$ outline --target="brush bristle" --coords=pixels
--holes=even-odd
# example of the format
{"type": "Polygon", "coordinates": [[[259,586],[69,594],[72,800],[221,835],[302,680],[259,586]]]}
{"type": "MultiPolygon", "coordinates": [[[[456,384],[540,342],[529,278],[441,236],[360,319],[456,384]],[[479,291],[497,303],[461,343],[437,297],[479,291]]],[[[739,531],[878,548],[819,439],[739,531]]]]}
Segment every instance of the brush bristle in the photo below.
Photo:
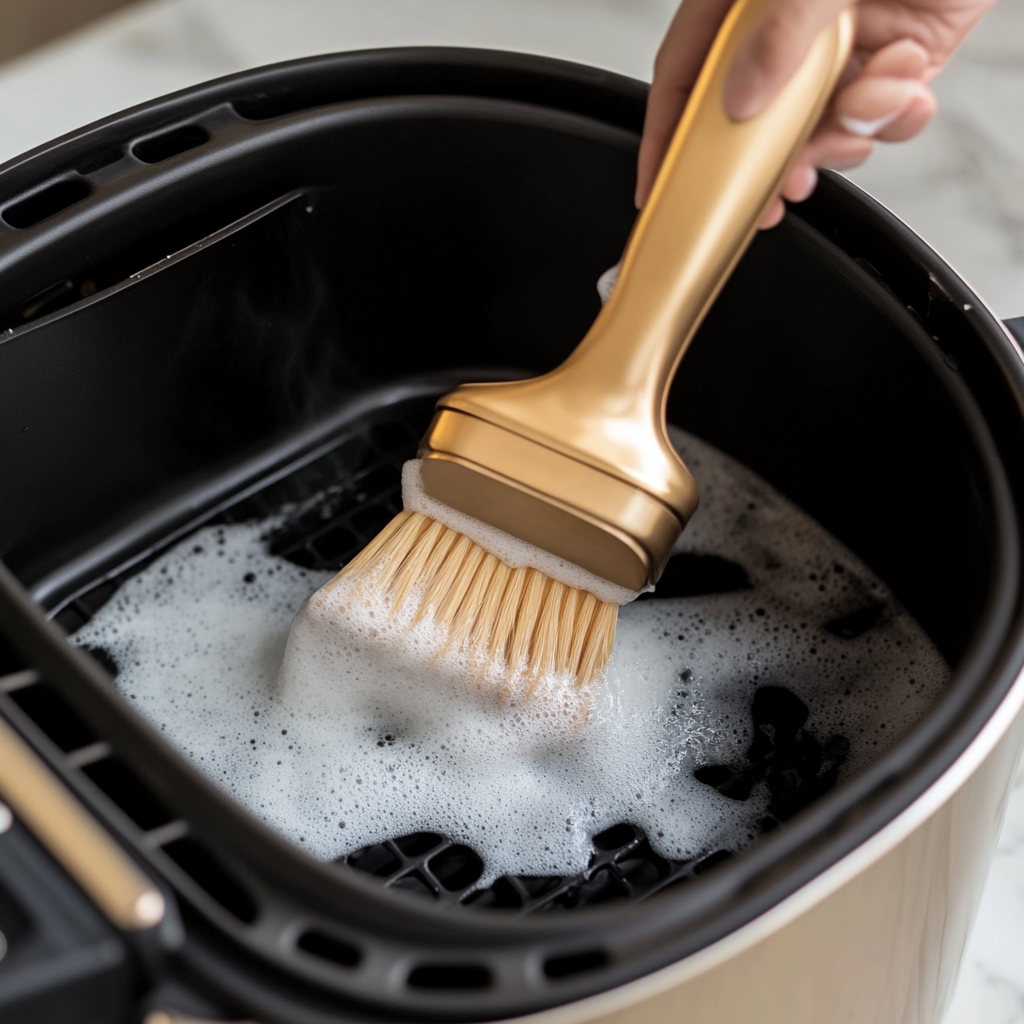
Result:
{"type": "Polygon", "coordinates": [[[470,653],[472,661],[495,667],[509,677],[521,674],[530,690],[545,676],[560,676],[585,687],[602,676],[611,654],[618,609],[616,604],[598,600],[593,594],[563,584],[532,568],[512,568],[467,537],[420,513],[405,511],[396,516],[374,540],[335,577],[358,577],[384,597],[395,611],[405,610],[414,624],[431,616],[444,633],[439,638],[447,647],[470,653]]]}

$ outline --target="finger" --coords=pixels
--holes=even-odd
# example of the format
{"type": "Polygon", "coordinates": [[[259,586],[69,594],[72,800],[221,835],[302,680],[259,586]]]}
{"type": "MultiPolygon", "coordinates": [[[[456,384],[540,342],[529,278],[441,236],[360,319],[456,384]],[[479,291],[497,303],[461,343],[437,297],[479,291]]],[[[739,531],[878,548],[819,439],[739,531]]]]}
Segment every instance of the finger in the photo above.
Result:
{"type": "Polygon", "coordinates": [[[732,0],[687,0],[678,9],[656,57],[653,80],[647,104],[643,134],[638,160],[638,171],[635,199],[638,209],[646,202],[661,163],[708,51],[732,0]]]}
{"type": "Polygon", "coordinates": [[[798,69],[818,34],[837,17],[840,11],[851,4],[852,0],[774,0],[770,8],[737,51],[725,83],[724,96],[726,109],[730,117],[737,121],[748,120],[761,112],[798,69]]]}
{"type": "Polygon", "coordinates": [[[840,130],[835,129],[825,134],[819,133],[808,145],[789,174],[780,192],[780,199],[772,206],[760,225],[762,229],[774,226],[782,217],[784,210],[781,198],[792,202],[801,202],[810,197],[816,187],[818,179],[817,167],[840,164],[844,167],[855,166],[865,160],[870,154],[873,143],[869,140],[852,138],[840,130]],[[854,143],[852,148],[847,141],[854,143]]]}
{"type": "MultiPolygon", "coordinates": [[[[839,129],[828,130],[820,130],[805,149],[798,162],[791,171],[781,191],[781,196],[791,202],[803,202],[813,193],[818,181],[817,167],[824,167],[843,170],[860,165],[869,157],[874,143],[869,139],[853,137],[839,129]]],[[[759,229],[764,230],[776,226],[784,216],[785,208],[781,198],[776,201],[762,220],[759,229]]]]}
{"type": "MultiPolygon", "coordinates": [[[[864,75],[841,91],[835,99],[833,107],[835,119],[850,134],[865,137],[879,137],[882,132],[902,119],[904,115],[917,100],[920,111],[926,110],[930,102],[931,93],[923,83],[915,79],[882,77],[864,75]]],[[[931,115],[928,111],[921,126],[931,115]]]]}
{"type": "Polygon", "coordinates": [[[846,170],[858,166],[869,158],[873,150],[874,144],[871,138],[852,135],[843,130],[836,124],[830,122],[814,135],[805,149],[801,159],[816,167],[837,170],[846,170]]]}
{"type": "Polygon", "coordinates": [[[929,62],[924,78],[927,83],[933,80],[971,29],[994,4],[995,0],[926,0],[863,0],[859,6],[855,57],[867,62],[893,44],[893,40],[912,39],[928,54],[929,62]]]}
{"type": "Polygon", "coordinates": [[[890,142],[906,141],[921,132],[933,116],[937,108],[937,102],[931,90],[924,89],[901,113],[894,121],[879,131],[875,137],[881,141],[890,142]]]}
{"type": "Polygon", "coordinates": [[[909,38],[904,38],[883,47],[873,54],[864,66],[861,73],[865,77],[871,76],[892,78],[923,79],[930,67],[930,57],[928,51],[918,42],[909,38]]]}
{"type": "Polygon", "coordinates": [[[791,171],[781,191],[782,198],[794,202],[801,202],[807,199],[813,192],[818,180],[816,167],[802,158],[791,171]]]}
{"type": "MultiPolygon", "coordinates": [[[[871,135],[891,142],[911,137],[922,129],[935,109],[934,97],[920,82],[904,79],[865,79],[848,88],[836,99],[833,118],[814,135],[781,189],[781,196],[791,202],[802,202],[812,194],[817,183],[817,166],[843,170],[859,165],[867,159],[873,148],[871,135]],[[887,120],[879,131],[851,133],[836,127],[835,122],[845,116],[848,120],[852,111],[864,117],[887,120]],[[894,104],[898,107],[895,112],[879,113],[894,104]]],[[[885,55],[875,66],[914,74],[923,70],[918,46],[912,44],[885,55]]],[[[762,223],[762,228],[773,226],[781,218],[776,205],[762,223]]]]}
{"type": "Polygon", "coordinates": [[[785,207],[781,198],[777,198],[764,216],[759,226],[762,231],[774,227],[781,222],[785,214],[785,207]]]}

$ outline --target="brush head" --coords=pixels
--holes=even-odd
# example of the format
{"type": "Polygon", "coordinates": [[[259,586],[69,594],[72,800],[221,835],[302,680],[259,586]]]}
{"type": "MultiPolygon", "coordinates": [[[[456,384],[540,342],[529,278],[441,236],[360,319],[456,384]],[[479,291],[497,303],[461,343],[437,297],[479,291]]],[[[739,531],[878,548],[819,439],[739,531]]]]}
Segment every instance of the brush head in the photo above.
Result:
{"type": "Polygon", "coordinates": [[[602,677],[611,654],[618,608],[617,603],[599,600],[593,593],[558,581],[529,566],[512,567],[474,541],[442,523],[417,512],[407,510],[397,515],[375,540],[324,587],[326,591],[344,578],[373,589],[375,599],[383,599],[395,618],[412,626],[431,620],[442,648],[463,654],[464,663],[483,677],[496,670],[510,688],[517,681],[524,683],[527,696],[542,679],[561,679],[584,687],[602,677]]]}

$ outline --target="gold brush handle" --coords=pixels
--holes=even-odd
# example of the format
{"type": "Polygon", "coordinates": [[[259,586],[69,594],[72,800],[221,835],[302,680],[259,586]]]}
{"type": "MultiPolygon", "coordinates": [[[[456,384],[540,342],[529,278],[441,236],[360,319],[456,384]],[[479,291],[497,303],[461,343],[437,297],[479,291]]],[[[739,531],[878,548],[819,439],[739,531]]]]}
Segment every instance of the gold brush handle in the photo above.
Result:
{"type": "Polygon", "coordinates": [[[649,199],[634,228],[614,293],[581,343],[562,365],[540,378],[507,384],[465,385],[440,401],[439,407],[470,414],[636,485],[688,518],[696,502],[694,484],[666,438],[664,405],[677,365],[710,306],[753,237],[820,116],[846,62],[853,39],[853,13],[846,11],[818,36],[802,66],[764,112],[746,122],[732,122],[724,111],[723,86],[734,54],[766,9],[769,0],[738,0],[720,29],[674,136],[649,199]]]}
{"type": "Polygon", "coordinates": [[[768,6],[768,0],[738,0],[722,25],[665,157],[648,202],[641,213],[623,259],[619,279],[611,299],[581,344],[555,373],[571,376],[573,389],[587,386],[592,402],[600,391],[616,411],[631,405],[635,414],[654,405],[660,414],[680,359],[714,300],[748,246],[817,123],[848,57],[853,35],[852,12],[846,11],[818,37],[799,71],[763,113],[747,122],[732,122],[724,112],[723,89],[733,56],[768,6]]]}

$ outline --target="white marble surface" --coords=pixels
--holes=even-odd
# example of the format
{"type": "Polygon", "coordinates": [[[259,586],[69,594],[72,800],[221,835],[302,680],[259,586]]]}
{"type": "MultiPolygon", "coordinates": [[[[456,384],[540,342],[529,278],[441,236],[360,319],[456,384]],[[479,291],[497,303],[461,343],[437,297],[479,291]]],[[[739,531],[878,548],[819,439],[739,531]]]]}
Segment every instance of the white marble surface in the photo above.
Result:
{"type": "Polygon", "coordinates": [[[848,175],[905,220],[953,265],[1000,317],[1024,316],[1024,0],[1001,0],[995,9],[984,19],[934,85],[940,104],[938,116],[922,135],[906,144],[878,146],[872,161],[848,175]]]}
{"type": "MultiPolygon", "coordinates": [[[[164,93],[237,70],[314,53],[400,44],[448,44],[499,47],[577,59],[645,79],[675,0],[151,0],[147,0],[0,69],[0,161],[104,115],[164,93]]],[[[1001,317],[1024,315],[1024,0],[1001,0],[939,80],[940,113],[928,131],[910,144],[883,147],[870,164],[850,176],[895,211],[946,257],[1001,317]]],[[[946,1024],[1024,1024],[1024,773],[1010,801],[998,853],[946,1024]]]]}

